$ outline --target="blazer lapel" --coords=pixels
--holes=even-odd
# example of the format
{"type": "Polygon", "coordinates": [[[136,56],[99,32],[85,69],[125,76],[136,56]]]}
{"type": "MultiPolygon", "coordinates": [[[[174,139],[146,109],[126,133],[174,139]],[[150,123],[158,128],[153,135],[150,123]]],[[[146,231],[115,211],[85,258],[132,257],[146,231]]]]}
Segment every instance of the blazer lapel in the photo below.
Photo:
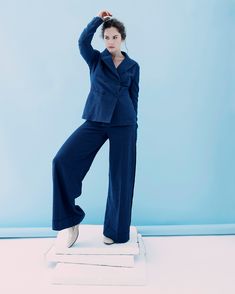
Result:
{"type": "Polygon", "coordinates": [[[122,51],[121,51],[125,56],[124,60],[120,63],[118,67],[116,68],[113,61],[111,53],[109,52],[107,48],[105,50],[101,52],[101,58],[103,61],[117,77],[119,79],[120,79],[120,75],[118,74],[121,74],[126,71],[136,63],[128,56],[126,52],[122,51]]]}

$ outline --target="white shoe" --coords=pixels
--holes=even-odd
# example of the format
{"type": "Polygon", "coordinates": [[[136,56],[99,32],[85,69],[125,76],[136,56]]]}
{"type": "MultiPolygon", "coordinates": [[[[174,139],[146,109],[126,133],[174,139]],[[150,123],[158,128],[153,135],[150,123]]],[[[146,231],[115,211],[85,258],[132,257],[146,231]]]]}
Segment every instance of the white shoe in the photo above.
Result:
{"type": "Polygon", "coordinates": [[[78,237],[79,233],[79,224],[65,229],[60,230],[57,235],[55,242],[55,246],[58,248],[62,249],[71,247],[76,241],[78,237]]]}
{"type": "Polygon", "coordinates": [[[108,245],[110,245],[114,243],[114,241],[112,239],[105,236],[103,236],[103,242],[108,245]]]}

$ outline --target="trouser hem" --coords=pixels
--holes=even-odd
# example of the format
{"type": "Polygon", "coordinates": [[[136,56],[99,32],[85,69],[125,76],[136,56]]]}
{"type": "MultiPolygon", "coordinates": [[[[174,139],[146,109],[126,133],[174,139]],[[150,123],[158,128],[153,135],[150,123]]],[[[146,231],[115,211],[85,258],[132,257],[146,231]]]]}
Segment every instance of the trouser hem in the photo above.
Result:
{"type": "Polygon", "coordinates": [[[53,220],[52,223],[52,230],[60,230],[74,226],[81,223],[85,216],[85,214],[81,217],[71,217],[60,220],[53,220]]]}
{"type": "Polygon", "coordinates": [[[122,232],[118,234],[113,230],[108,227],[109,228],[104,228],[103,231],[103,235],[107,237],[112,239],[115,243],[125,243],[129,241],[130,237],[130,232],[129,230],[125,232],[122,232]]]}

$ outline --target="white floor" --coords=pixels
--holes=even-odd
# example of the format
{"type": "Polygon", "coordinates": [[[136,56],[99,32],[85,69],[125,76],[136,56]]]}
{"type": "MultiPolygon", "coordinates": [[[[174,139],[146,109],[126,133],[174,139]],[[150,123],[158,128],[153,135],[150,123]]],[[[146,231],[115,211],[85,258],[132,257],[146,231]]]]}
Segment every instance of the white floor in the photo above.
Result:
{"type": "Polygon", "coordinates": [[[54,238],[12,239],[0,239],[0,293],[8,294],[11,293],[64,293],[68,294],[91,293],[110,293],[110,289],[114,293],[132,293],[191,294],[197,293],[198,294],[235,294],[235,235],[227,235],[225,236],[200,236],[158,237],[143,237],[147,255],[147,272],[148,282],[146,286],[132,287],[134,286],[85,286],[53,285],[48,282],[47,275],[49,269],[44,259],[44,254],[54,241],[54,238]]]}

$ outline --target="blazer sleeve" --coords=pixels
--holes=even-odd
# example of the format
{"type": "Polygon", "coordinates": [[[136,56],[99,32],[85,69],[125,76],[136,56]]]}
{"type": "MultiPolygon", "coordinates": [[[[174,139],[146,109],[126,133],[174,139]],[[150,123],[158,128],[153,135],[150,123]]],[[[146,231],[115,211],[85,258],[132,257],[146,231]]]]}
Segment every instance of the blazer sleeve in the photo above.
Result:
{"type": "Polygon", "coordinates": [[[138,105],[139,87],[140,69],[140,67],[138,63],[137,63],[135,67],[135,71],[129,90],[130,96],[132,100],[136,114],[138,113],[138,105]]]}
{"type": "Polygon", "coordinates": [[[78,40],[78,45],[80,52],[81,55],[87,63],[89,67],[91,67],[94,60],[98,55],[100,52],[92,47],[91,43],[94,35],[98,27],[103,23],[103,19],[101,17],[97,16],[95,16],[88,24],[84,29],[81,34],[78,40]]]}

